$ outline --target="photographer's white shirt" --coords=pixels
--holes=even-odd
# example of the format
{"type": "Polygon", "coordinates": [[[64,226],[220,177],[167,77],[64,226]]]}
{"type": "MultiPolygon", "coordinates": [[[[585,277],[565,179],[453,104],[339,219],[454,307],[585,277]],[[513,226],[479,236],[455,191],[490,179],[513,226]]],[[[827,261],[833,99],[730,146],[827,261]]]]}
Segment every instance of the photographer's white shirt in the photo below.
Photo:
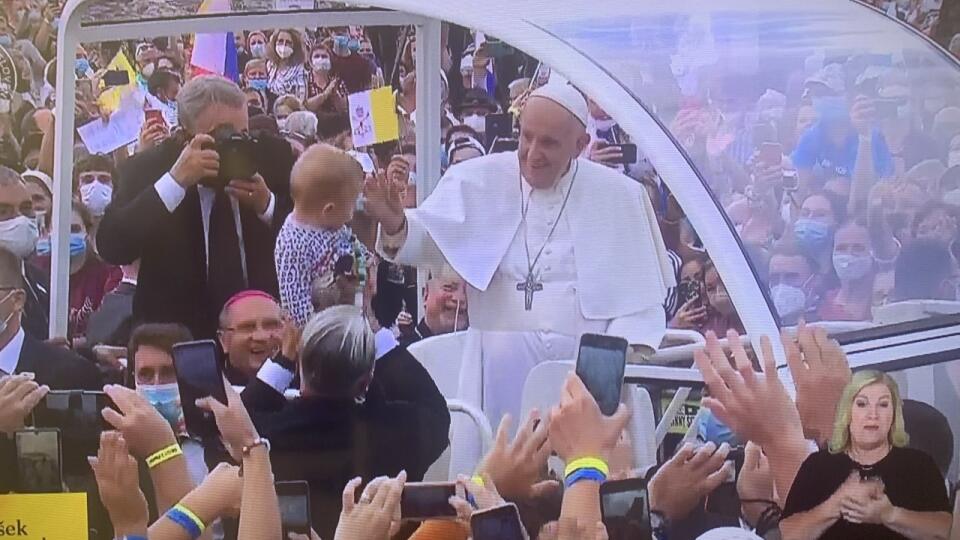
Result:
{"type": "Polygon", "coordinates": [[[14,374],[19,363],[19,359],[23,344],[25,335],[24,331],[21,327],[6,346],[0,350],[0,374],[14,374]]]}

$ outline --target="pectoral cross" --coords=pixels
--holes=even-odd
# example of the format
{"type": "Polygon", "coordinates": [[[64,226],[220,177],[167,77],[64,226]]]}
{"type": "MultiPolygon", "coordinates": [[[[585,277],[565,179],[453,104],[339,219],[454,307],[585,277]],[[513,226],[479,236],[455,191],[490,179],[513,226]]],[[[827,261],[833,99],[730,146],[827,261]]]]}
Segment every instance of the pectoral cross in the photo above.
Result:
{"type": "Polygon", "coordinates": [[[525,293],[525,311],[532,311],[532,306],[534,293],[543,290],[543,284],[537,281],[536,278],[532,272],[528,272],[525,282],[518,283],[516,289],[525,293]]]}

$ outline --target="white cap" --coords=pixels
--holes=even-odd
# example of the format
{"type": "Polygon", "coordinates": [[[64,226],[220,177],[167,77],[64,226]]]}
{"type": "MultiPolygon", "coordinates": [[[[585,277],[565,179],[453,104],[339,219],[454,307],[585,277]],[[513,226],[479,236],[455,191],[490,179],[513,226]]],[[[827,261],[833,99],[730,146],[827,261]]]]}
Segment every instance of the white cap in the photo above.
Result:
{"type": "Polygon", "coordinates": [[[588,111],[587,102],[581,93],[574,87],[567,83],[562,83],[550,82],[534,91],[529,98],[539,97],[548,99],[563,107],[585,126],[587,125],[588,111]]]}

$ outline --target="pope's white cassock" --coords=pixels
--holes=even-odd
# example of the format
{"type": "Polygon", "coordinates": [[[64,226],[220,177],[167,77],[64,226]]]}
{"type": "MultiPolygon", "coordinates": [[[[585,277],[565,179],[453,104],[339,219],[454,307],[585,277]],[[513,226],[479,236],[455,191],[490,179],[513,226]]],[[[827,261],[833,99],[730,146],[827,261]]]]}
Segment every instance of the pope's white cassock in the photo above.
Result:
{"type": "Polygon", "coordinates": [[[625,337],[630,343],[658,348],[665,331],[665,317],[662,306],[667,288],[673,285],[672,272],[649,197],[641,184],[617,172],[584,159],[577,159],[552,189],[535,189],[522,180],[516,151],[473,159],[452,167],[420,207],[406,211],[406,226],[396,235],[379,234],[378,249],[389,261],[440,271],[446,262],[466,281],[470,324],[461,377],[461,398],[482,406],[495,430],[503,412],[519,413],[525,375],[540,361],[575,359],[581,333],[603,333],[625,337]],[[532,293],[531,310],[525,309],[528,260],[525,235],[531,261],[543,247],[534,270],[542,289],[532,293]],[[524,201],[528,203],[526,226],[522,226],[524,201]],[[569,189],[569,202],[561,215],[560,210],[569,189]]]}

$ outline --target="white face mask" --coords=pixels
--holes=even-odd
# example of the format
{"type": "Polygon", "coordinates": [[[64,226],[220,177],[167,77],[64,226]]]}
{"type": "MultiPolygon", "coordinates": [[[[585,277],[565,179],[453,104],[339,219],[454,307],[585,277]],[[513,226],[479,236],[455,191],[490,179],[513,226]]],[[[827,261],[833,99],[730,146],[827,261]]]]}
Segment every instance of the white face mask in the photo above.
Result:
{"type": "Polygon", "coordinates": [[[263,43],[256,43],[251,45],[250,50],[251,48],[251,54],[256,58],[264,58],[266,51],[266,45],[263,43]]]}
{"type": "Polygon", "coordinates": [[[83,203],[95,217],[103,216],[106,208],[112,199],[113,189],[112,184],[106,184],[98,181],[94,181],[80,186],[81,199],[83,203]]]}
{"type": "Polygon", "coordinates": [[[463,118],[463,124],[473,129],[479,133],[485,133],[485,117],[478,114],[473,114],[463,118]]]}
{"type": "Polygon", "coordinates": [[[832,259],[834,268],[840,280],[845,281],[851,281],[859,279],[867,275],[873,267],[873,258],[870,254],[864,255],[855,255],[844,253],[834,253],[832,259]]]}
{"type": "Polygon", "coordinates": [[[144,66],[141,71],[142,75],[146,78],[151,77],[155,71],[155,64],[151,63],[144,66]]]}
{"type": "Polygon", "coordinates": [[[312,65],[315,70],[320,71],[328,71],[331,69],[332,65],[331,59],[327,57],[314,57],[312,60],[312,65]]]}
{"type": "Polygon", "coordinates": [[[281,59],[286,59],[292,56],[293,52],[293,48],[286,45],[282,45],[278,44],[276,47],[276,52],[281,59]]]}
{"type": "Polygon", "coordinates": [[[787,317],[801,313],[806,308],[806,293],[800,288],[785,284],[778,284],[770,288],[771,297],[778,313],[781,317],[787,317]]]}
{"type": "Polygon", "coordinates": [[[30,256],[35,252],[37,243],[39,236],[39,230],[35,219],[20,215],[14,218],[0,222],[0,245],[18,257],[24,259],[30,256]]]}
{"type": "Polygon", "coordinates": [[[608,118],[606,119],[593,119],[594,124],[597,130],[602,131],[608,131],[618,124],[613,118],[608,118]]]}

